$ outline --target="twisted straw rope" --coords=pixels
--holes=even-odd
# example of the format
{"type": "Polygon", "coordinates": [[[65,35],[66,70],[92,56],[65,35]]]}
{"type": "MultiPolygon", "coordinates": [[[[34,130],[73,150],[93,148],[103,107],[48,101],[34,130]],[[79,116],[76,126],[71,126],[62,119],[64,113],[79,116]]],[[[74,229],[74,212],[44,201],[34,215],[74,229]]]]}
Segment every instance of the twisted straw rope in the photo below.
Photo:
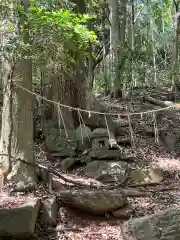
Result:
{"type": "Polygon", "coordinates": [[[52,103],[56,105],[62,107],[70,109],[68,110],[73,110],[77,111],[84,112],[91,114],[103,115],[118,116],[123,116],[128,117],[134,115],[141,115],[158,112],[166,110],[173,108],[176,108],[176,104],[173,104],[170,106],[165,107],[153,110],[144,111],[142,112],[127,113],[121,114],[123,113],[106,113],[95,111],[89,110],[78,108],[77,108],[56,102],[46,98],[36,93],[31,91],[16,83],[13,83],[15,86],[33,95],[50,103],[52,103]]]}

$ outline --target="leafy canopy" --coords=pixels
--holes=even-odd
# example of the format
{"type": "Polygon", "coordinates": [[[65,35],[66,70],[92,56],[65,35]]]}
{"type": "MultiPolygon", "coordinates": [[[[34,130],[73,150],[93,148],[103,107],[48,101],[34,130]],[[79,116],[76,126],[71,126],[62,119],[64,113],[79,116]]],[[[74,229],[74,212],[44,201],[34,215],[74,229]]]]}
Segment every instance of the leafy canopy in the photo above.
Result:
{"type": "Polygon", "coordinates": [[[56,50],[62,44],[67,50],[76,52],[77,53],[85,53],[89,46],[89,44],[96,40],[96,36],[94,32],[89,30],[86,25],[87,21],[91,17],[87,15],[77,14],[73,13],[71,9],[69,10],[65,9],[53,10],[48,10],[43,8],[36,5],[36,3],[31,3],[31,5],[26,13],[21,10],[21,14],[25,14],[27,18],[27,22],[24,23],[29,25],[31,42],[33,46],[34,51],[40,47],[42,54],[42,45],[46,50],[46,51],[50,50],[54,47],[56,50]]]}

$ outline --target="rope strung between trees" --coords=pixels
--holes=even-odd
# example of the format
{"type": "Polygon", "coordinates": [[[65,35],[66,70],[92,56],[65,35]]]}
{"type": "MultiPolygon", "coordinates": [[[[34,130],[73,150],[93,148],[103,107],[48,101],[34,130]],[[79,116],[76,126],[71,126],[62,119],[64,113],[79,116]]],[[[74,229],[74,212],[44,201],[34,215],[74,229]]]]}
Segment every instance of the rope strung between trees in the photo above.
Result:
{"type": "Polygon", "coordinates": [[[24,91],[28,92],[28,93],[46,101],[50,103],[52,103],[60,107],[62,107],[67,108],[67,109],[76,111],[81,112],[85,112],[89,114],[90,117],[92,113],[93,114],[102,115],[116,116],[120,116],[129,117],[135,115],[139,115],[143,116],[145,114],[154,113],[166,110],[173,108],[175,109],[176,108],[176,104],[174,104],[170,106],[165,107],[153,110],[150,110],[141,112],[137,112],[131,113],[133,112],[127,113],[108,113],[95,111],[89,110],[78,108],[73,107],[68,105],[62,104],[46,98],[36,93],[31,91],[16,83],[13,83],[16,87],[22,89],[24,91]]]}

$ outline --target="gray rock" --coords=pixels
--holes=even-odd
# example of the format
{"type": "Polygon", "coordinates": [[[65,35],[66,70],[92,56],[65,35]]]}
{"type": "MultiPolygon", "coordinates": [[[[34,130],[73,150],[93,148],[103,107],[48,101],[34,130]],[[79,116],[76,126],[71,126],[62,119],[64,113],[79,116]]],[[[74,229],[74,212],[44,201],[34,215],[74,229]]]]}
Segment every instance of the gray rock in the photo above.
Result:
{"type": "Polygon", "coordinates": [[[159,168],[150,168],[146,169],[136,169],[132,170],[130,174],[130,178],[129,180],[133,182],[135,184],[142,184],[140,185],[153,184],[160,183],[163,179],[163,173],[161,169],[159,168]]]}
{"type": "Polygon", "coordinates": [[[120,181],[124,178],[126,167],[127,169],[127,163],[121,162],[117,162],[98,161],[94,161],[89,163],[88,163],[86,167],[84,169],[85,174],[89,177],[95,178],[95,179],[100,181],[104,183],[116,181],[120,181]]]}
{"type": "Polygon", "coordinates": [[[134,212],[133,206],[132,205],[128,203],[128,204],[121,208],[113,212],[113,216],[117,217],[118,218],[124,218],[122,219],[126,218],[126,219],[131,217],[131,216],[134,212]]]}
{"type": "Polygon", "coordinates": [[[87,164],[91,162],[92,162],[92,160],[90,156],[83,156],[80,158],[80,162],[83,164],[87,164]]]}
{"type": "Polygon", "coordinates": [[[90,138],[91,133],[91,129],[85,125],[83,124],[81,124],[76,128],[75,133],[76,140],[80,140],[83,138],[81,137],[86,138],[90,138]]]}
{"type": "Polygon", "coordinates": [[[171,209],[159,212],[159,213],[148,216],[140,217],[142,218],[137,218],[130,220],[124,224],[124,231],[127,238],[127,239],[132,240],[179,240],[180,238],[180,208],[173,208],[175,209],[171,209]]]}
{"type": "Polygon", "coordinates": [[[58,129],[52,128],[48,131],[47,129],[46,132],[46,145],[48,149],[48,151],[55,152],[59,152],[59,157],[66,157],[73,156],[75,155],[76,143],[75,139],[74,138],[73,131],[70,132],[69,130],[68,134],[68,138],[66,135],[64,129],[58,129]]]}
{"type": "Polygon", "coordinates": [[[76,146],[78,151],[82,152],[90,148],[91,148],[91,143],[90,139],[91,129],[85,125],[81,124],[75,131],[75,137],[77,146],[76,144],[76,146]]]}
{"type": "Polygon", "coordinates": [[[96,128],[91,134],[90,136],[92,140],[94,138],[105,137],[109,137],[108,131],[107,128],[96,128]]]}
{"type": "Polygon", "coordinates": [[[75,158],[74,158],[69,157],[65,159],[61,162],[60,167],[63,168],[61,169],[66,171],[70,169],[75,165],[77,164],[75,163],[79,162],[79,159],[75,158]]]}
{"type": "Polygon", "coordinates": [[[103,214],[114,211],[122,206],[126,203],[126,199],[124,195],[118,190],[91,190],[84,189],[80,190],[72,190],[60,191],[59,194],[59,199],[64,203],[81,211],[87,212],[94,215],[98,215],[103,214]]]}
{"type": "Polygon", "coordinates": [[[43,202],[43,207],[41,217],[42,224],[43,222],[46,225],[53,226],[51,227],[56,226],[57,222],[57,216],[59,208],[59,206],[58,202],[57,197],[52,197],[45,199],[43,202]]]}
{"type": "Polygon", "coordinates": [[[37,217],[39,212],[40,204],[40,200],[38,199],[32,199],[34,200],[30,200],[23,204],[18,207],[10,209],[5,209],[0,211],[0,236],[6,236],[18,238],[23,239],[25,239],[31,236],[34,232],[37,217]]]}
{"type": "Polygon", "coordinates": [[[89,156],[93,159],[112,159],[121,157],[122,154],[120,150],[116,150],[102,149],[94,149],[96,150],[92,150],[89,154],[89,156]]]}
{"type": "Polygon", "coordinates": [[[164,144],[166,148],[169,152],[175,151],[176,153],[180,153],[180,136],[179,129],[173,128],[175,129],[169,129],[166,131],[161,131],[160,134],[161,139],[164,144]]]}

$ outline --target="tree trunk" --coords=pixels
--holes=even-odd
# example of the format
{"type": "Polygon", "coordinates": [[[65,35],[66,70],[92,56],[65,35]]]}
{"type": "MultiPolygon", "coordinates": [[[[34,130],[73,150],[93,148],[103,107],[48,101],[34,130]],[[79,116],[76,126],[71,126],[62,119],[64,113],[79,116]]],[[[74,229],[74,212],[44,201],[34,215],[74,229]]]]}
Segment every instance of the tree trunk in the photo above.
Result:
{"type": "Polygon", "coordinates": [[[114,72],[113,76],[113,92],[112,96],[114,97],[118,97],[119,93],[119,84],[117,80],[117,71],[118,53],[118,46],[120,38],[119,24],[118,13],[118,1],[116,0],[109,0],[110,12],[110,21],[111,25],[110,30],[110,49],[112,61],[112,67],[111,72],[114,72]],[[114,71],[113,70],[114,68],[114,71]]]}
{"type": "Polygon", "coordinates": [[[123,80],[122,77],[123,76],[122,72],[120,68],[121,67],[123,66],[124,50],[125,35],[126,25],[126,4],[127,0],[122,1],[119,6],[118,0],[109,0],[110,12],[110,20],[111,24],[110,33],[110,46],[111,52],[113,56],[112,57],[114,71],[115,73],[113,77],[113,96],[116,97],[122,97],[123,80]]]}
{"type": "MultiPolygon", "coordinates": [[[[128,38],[129,50],[130,48],[133,53],[134,49],[134,0],[131,0],[130,7],[129,5],[128,12],[128,22],[127,20],[128,26],[128,38]]],[[[132,95],[133,89],[136,85],[136,79],[134,82],[134,79],[133,74],[134,76],[133,67],[133,54],[131,54],[130,59],[129,59],[131,63],[128,65],[130,65],[128,69],[127,70],[127,78],[128,82],[130,85],[130,89],[128,94],[130,98],[129,100],[133,99],[132,98],[132,95]]]]}
{"type": "Polygon", "coordinates": [[[76,5],[76,9],[74,9],[78,12],[77,13],[81,12],[79,13],[85,13],[86,11],[86,1],[84,0],[72,0],[71,2],[75,3],[76,5]]]}
{"type": "MultiPolygon", "coordinates": [[[[77,67],[76,74],[72,77],[71,78],[68,74],[64,73],[58,75],[54,75],[53,77],[52,84],[52,88],[53,96],[52,98],[54,102],[58,102],[65,105],[71,106],[77,108],[86,109],[88,101],[88,95],[90,87],[89,84],[89,78],[86,78],[84,71],[80,71],[77,67]]],[[[59,127],[63,128],[66,127],[66,130],[71,130],[75,128],[80,122],[80,114],[81,114],[83,118],[83,114],[80,112],[74,111],[70,109],[63,107],[61,107],[58,109],[57,105],[54,104],[53,108],[52,117],[54,121],[59,123],[59,127]],[[64,120],[63,122],[61,115],[60,117],[61,112],[64,120]]]]}
{"type": "Polygon", "coordinates": [[[178,75],[179,73],[179,43],[180,27],[180,12],[179,14],[177,11],[176,16],[174,27],[175,34],[173,43],[173,48],[172,65],[172,77],[173,91],[180,91],[180,84],[178,75]]]}
{"type": "MultiPolygon", "coordinates": [[[[28,56],[28,51],[24,50],[22,53],[22,59],[16,62],[15,66],[13,68],[13,76],[11,76],[12,82],[12,103],[10,102],[9,98],[11,89],[7,81],[10,79],[5,78],[5,85],[3,100],[2,122],[2,126],[0,146],[0,151],[5,154],[9,154],[9,141],[11,141],[11,154],[15,159],[11,158],[11,163],[7,156],[0,156],[0,162],[2,162],[6,172],[9,164],[13,165],[12,166],[12,170],[8,177],[8,178],[16,183],[18,187],[23,187],[29,184],[35,184],[36,180],[36,175],[35,168],[30,167],[24,164],[17,160],[19,158],[23,159],[28,162],[34,163],[35,161],[33,150],[33,108],[34,96],[26,92],[19,88],[15,85],[16,83],[20,85],[29,90],[32,90],[32,60],[23,58],[28,56]],[[10,111],[10,104],[12,104],[12,113],[10,111]],[[10,131],[12,136],[10,140],[9,136],[10,131]],[[12,164],[12,160],[14,160],[14,164],[12,164]],[[11,121],[11,114],[13,119],[11,121]]],[[[27,23],[25,27],[23,25],[25,21],[28,22],[25,14],[21,14],[19,20],[20,25],[23,26],[22,33],[19,28],[19,33],[23,34],[20,36],[26,45],[29,41],[29,27],[27,23]]],[[[29,0],[25,0],[20,3],[26,13],[29,6],[29,0]]],[[[5,71],[8,72],[7,67],[4,62],[5,71]]]]}
{"type": "MultiPolygon", "coordinates": [[[[33,100],[33,96],[19,88],[14,85],[13,90],[12,96],[13,100],[12,106],[13,112],[13,127],[11,143],[12,147],[11,152],[12,156],[16,158],[16,159],[20,158],[32,163],[36,162],[35,161],[33,150],[33,105],[32,107],[33,100]]],[[[16,64],[14,69],[13,82],[18,84],[30,90],[32,89],[32,64],[31,60],[19,60],[16,64]]],[[[14,181],[18,184],[21,185],[21,184],[25,185],[29,183],[35,183],[36,179],[35,169],[23,164],[16,160],[12,167],[12,171],[9,175],[9,179],[14,181]]],[[[3,153],[7,154],[7,150],[8,144],[9,139],[8,138],[10,130],[10,124],[9,119],[10,115],[9,108],[9,88],[6,88],[6,90],[4,93],[3,105],[2,120],[2,129],[1,134],[0,149],[3,153]]],[[[3,163],[5,168],[7,167],[8,163],[8,157],[3,155],[0,159],[3,163]]]]}
{"type": "MultiPolygon", "coordinates": [[[[52,96],[52,100],[57,103],[58,102],[65,105],[73,106],[75,100],[74,97],[75,92],[74,91],[73,82],[67,75],[62,73],[60,74],[54,75],[52,79],[52,91],[53,95],[52,96]]],[[[60,128],[64,128],[64,127],[68,128],[69,130],[74,128],[74,122],[73,118],[72,111],[67,109],[67,108],[62,107],[58,107],[55,103],[52,107],[52,118],[54,122],[58,122],[60,128]],[[62,112],[62,116],[61,114],[62,112]],[[62,118],[63,116],[63,120],[62,118]]]]}
{"type": "MultiPolygon", "coordinates": [[[[52,80],[52,98],[54,102],[58,102],[65,105],[71,106],[77,108],[86,109],[89,97],[89,92],[90,94],[93,86],[94,77],[94,73],[95,69],[93,65],[93,58],[89,57],[87,74],[85,71],[85,59],[78,56],[76,60],[76,66],[66,73],[63,69],[57,71],[57,73],[53,75],[52,80]]],[[[83,117],[83,114],[80,112],[74,111],[70,109],[63,107],[58,108],[55,104],[52,108],[53,109],[52,113],[52,117],[55,122],[59,121],[59,127],[66,128],[66,130],[71,130],[75,128],[79,124],[83,117]],[[64,122],[60,116],[60,110],[64,120],[64,122]]],[[[76,10],[82,14],[86,13],[86,1],[82,0],[72,0],[72,2],[76,4],[76,10]]],[[[90,52],[91,52],[91,47],[89,48],[90,52]]]]}

